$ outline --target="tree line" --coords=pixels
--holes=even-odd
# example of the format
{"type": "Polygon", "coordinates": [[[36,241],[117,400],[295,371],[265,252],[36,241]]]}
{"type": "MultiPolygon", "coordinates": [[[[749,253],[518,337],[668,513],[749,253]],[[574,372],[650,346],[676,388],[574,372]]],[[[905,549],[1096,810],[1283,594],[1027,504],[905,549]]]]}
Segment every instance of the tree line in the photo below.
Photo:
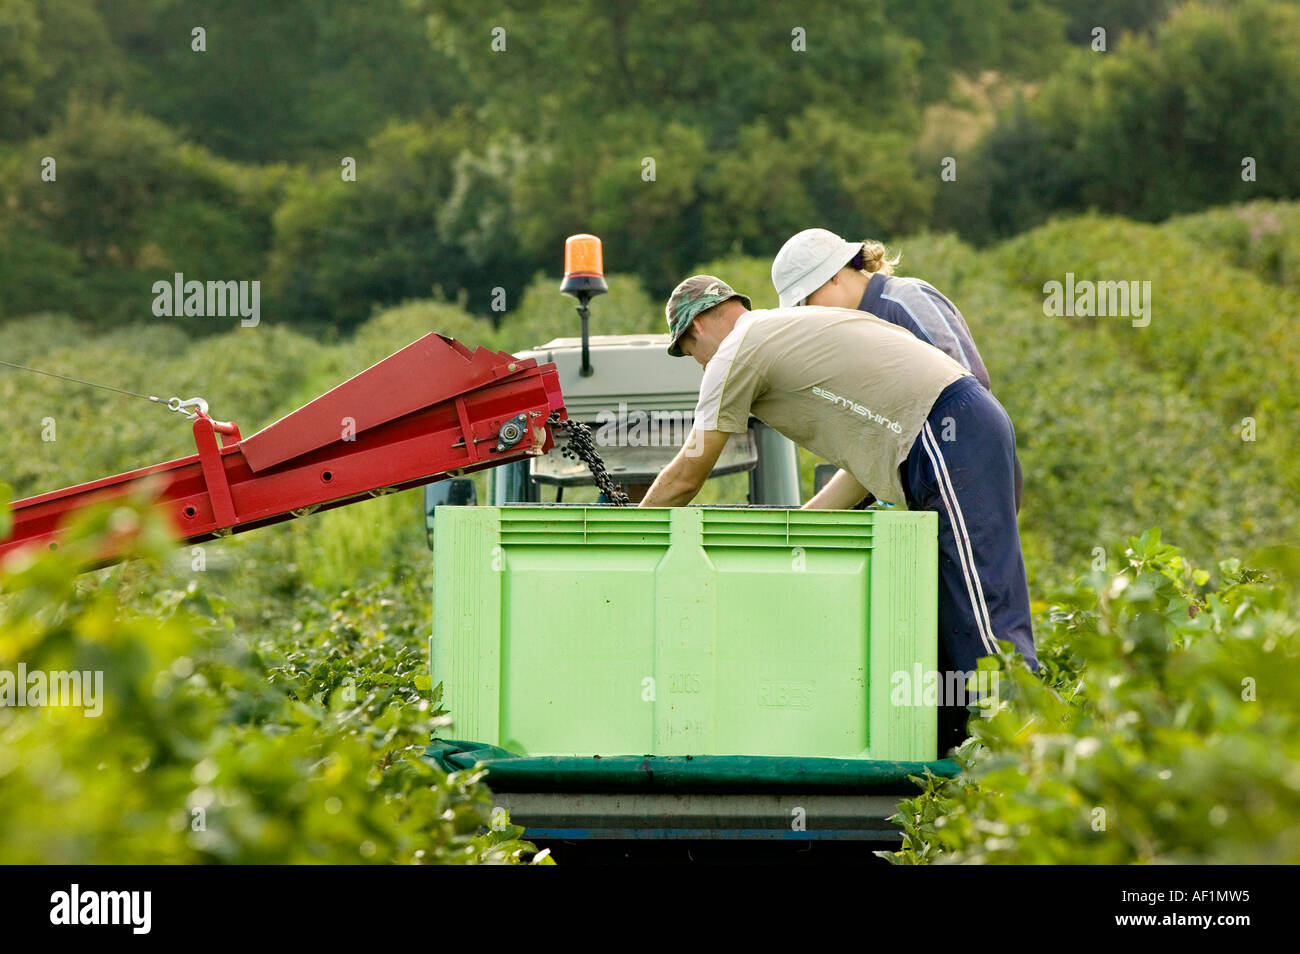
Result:
{"type": "Polygon", "coordinates": [[[316,0],[188,2],[177,0],[0,0],[0,317],[59,310],[106,325],[148,319],[152,284],[177,272],[204,279],[261,280],[265,313],[287,322],[350,329],[382,305],[433,295],[491,316],[493,300],[515,301],[538,272],[555,273],[564,236],[590,230],[604,238],[607,260],[661,297],[694,263],[733,253],[770,255],[790,233],[812,225],[889,240],[927,230],[952,231],[979,245],[1018,233],[1058,214],[1096,209],[1148,220],[1246,198],[1295,196],[1300,157],[1286,147],[1298,138],[1300,12],[1290,0],[1197,3],[1043,0],[844,5],[823,0],[736,3],[722,11],[681,0],[502,4],[488,14],[470,0],[316,0]]]}

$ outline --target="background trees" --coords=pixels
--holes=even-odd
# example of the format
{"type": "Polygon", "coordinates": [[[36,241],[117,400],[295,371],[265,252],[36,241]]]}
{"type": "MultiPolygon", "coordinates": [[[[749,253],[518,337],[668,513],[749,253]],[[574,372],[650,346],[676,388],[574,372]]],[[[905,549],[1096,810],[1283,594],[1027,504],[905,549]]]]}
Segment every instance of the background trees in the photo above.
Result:
{"type": "Polygon", "coordinates": [[[731,252],[770,256],[787,234],[811,224],[889,240],[925,229],[952,230],[980,245],[1089,208],[1151,221],[1225,202],[1296,195],[1300,80],[1300,8],[1288,0],[1108,3],[1012,0],[973,4],[920,0],[892,8],[817,0],[733,3],[721,17],[684,0],[505,4],[488,16],[473,2],[303,0],[182,3],[178,0],[0,0],[0,319],[53,308],[109,325],[137,316],[143,279],[172,267],[264,281],[265,309],[281,322],[349,330],[378,307],[436,293],[485,316],[498,286],[514,300],[537,271],[554,269],[563,237],[581,229],[601,233],[612,265],[634,272],[653,296],[663,296],[692,264],[731,252]],[[60,166],[58,185],[41,180],[41,159],[52,154],[60,166]],[[357,160],[356,181],[341,177],[344,156],[357,160]],[[1093,49],[1095,28],[1106,29],[1106,50],[1093,49]],[[956,179],[939,177],[943,160],[953,160],[956,179]],[[1246,156],[1255,163],[1255,179],[1241,177],[1246,156]],[[202,27],[205,50],[194,50],[193,30],[202,27]]]}

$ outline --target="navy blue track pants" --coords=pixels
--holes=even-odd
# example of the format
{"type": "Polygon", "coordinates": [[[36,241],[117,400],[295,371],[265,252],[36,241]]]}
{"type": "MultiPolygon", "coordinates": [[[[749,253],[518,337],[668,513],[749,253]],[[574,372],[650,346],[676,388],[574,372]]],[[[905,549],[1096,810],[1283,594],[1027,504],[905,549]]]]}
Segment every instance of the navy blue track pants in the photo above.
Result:
{"type": "MultiPolygon", "coordinates": [[[[941,670],[971,671],[980,657],[997,652],[996,640],[1010,641],[1035,671],[1038,666],[1034,644],[1026,577],[1017,524],[1017,488],[1015,436],[1010,418],[995,397],[970,375],[950,384],[937,398],[900,472],[909,508],[935,510],[939,517],[939,593],[938,597],[939,661],[941,670]]],[[[959,715],[941,712],[941,724],[959,715]]]]}

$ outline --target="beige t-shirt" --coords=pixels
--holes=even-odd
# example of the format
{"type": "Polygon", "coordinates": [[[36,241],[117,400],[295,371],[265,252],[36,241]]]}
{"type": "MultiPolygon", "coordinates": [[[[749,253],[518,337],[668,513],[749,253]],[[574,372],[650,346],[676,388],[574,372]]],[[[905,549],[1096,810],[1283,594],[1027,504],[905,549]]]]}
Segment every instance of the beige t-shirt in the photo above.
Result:
{"type": "Polygon", "coordinates": [[[897,466],[906,459],[936,398],[944,388],[969,372],[946,354],[894,324],[855,309],[807,306],[750,311],[740,317],[705,368],[694,420],[696,430],[744,433],[752,415],[797,443],[853,475],[876,499],[907,509],[897,466]]]}

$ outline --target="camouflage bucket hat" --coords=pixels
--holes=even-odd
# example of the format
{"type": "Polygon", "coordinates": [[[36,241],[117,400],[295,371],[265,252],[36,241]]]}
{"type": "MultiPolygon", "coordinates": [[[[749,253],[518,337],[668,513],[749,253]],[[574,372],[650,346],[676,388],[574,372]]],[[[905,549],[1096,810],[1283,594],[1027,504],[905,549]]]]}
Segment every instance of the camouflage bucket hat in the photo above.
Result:
{"type": "Polygon", "coordinates": [[[675,357],[685,356],[678,346],[679,339],[689,330],[694,318],[701,313],[731,298],[739,298],[748,310],[753,308],[749,298],[736,292],[725,282],[711,275],[695,275],[681,282],[673,291],[666,305],[666,316],[672,340],[668,349],[668,354],[675,357]]]}

